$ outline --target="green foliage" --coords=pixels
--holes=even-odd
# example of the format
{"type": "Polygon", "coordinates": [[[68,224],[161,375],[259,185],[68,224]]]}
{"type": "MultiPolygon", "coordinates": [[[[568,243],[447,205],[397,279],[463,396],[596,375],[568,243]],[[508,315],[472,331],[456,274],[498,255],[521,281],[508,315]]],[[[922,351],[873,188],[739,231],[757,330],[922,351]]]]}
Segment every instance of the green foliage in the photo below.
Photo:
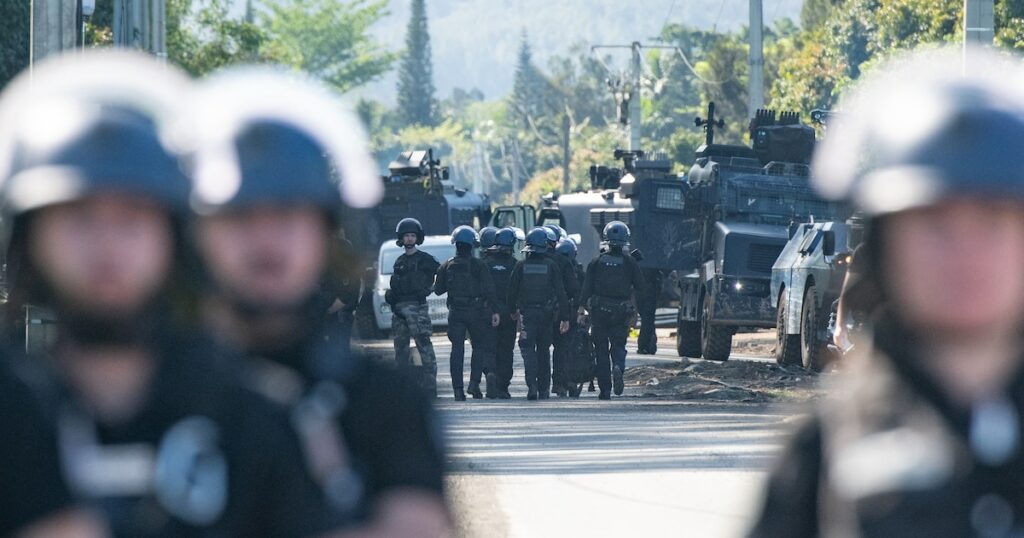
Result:
{"type": "Polygon", "coordinates": [[[21,71],[28,66],[29,60],[30,8],[30,4],[28,0],[0,2],[0,89],[4,86],[21,71]]]}
{"type": "Polygon", "coordinates": [[[436,111],[435,88],[433,83],[430,41],[424,0],[412,0],[411,17],[407,28],[406,45],[400,68],[398,87],[398,106],[406,125],[416,125],[431,126],[436,124],[436,111]]]}
{"type": "MultiPolygon", "coordinates": [[[[344,92],[377,79],[391,67],[398,56],[384,50],[369,34],[369,28],[386,14],[387,0],[359,0],[353,1],[331,0],[262,0],[265,11],[260,14],[261,31],[245,35],[261,45],[253,59],[261,57],[296,67],[317,77],[344,92]]],[[[246,23],[241,22],[241,28],[245,29],[246,23]]]]}

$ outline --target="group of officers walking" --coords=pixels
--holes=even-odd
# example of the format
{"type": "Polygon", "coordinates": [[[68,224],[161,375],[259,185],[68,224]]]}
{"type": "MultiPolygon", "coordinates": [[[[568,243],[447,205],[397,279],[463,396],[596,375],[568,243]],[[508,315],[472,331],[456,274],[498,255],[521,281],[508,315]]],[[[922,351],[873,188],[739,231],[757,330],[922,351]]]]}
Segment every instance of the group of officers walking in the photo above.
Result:
{"type": "Polygon", "coordinates": [[[0,97],[0,182],[5,238],[7,300],[2,321],[6,344],[0,353],[0,536],[91,537],[270,536],[447,536],[452,525],[443,490],[444,449],[430,403],[402,371],[346,353],[326,312],[347,309],[341,290],[364,266],[351,247],[358,234],[338,242],[337,230],[349,228],[356,208],[374,205],[382,189],[356,116],[342,108],[331,91],[302,77],[265,68],[235,68],[196,83],[156,58],[106,50],[47,60],[13,82],[0,97]],[[17,351],[26,306],[48,309],[55,317],[56,338],[29,355],[17,351]]]}
{"type": "Polygon", "coordinates": [[[602,251],[585,269],[576,259],[577,245],[559,225],[536,227],[525,235],[524,259],[515,258],[516,229],[485,227],[479,234],[470,226],[459,226],[450,235],[457,254],[442,263],[417,248],[424,240],[424,230],[417,220],[409,218],[401,220],[396,229],[397,244],[406,250],[395,263],[386,299],[392,308],[396,362],[404,368],[419,368],[426,387],[436,395],[436,358],[430,339],[432,328],[427,303],[429,294],[447,294],[448,336],[452,344],[450,363],[454,399],[465,402],[467,393],[474,398],[508,399],[513,372],[513,354],[517,334],[524,365],[528,400],[548,399],[551,394],[578,397],[585,383],[594,391],[593,378],[597,378],[600,400],[624,393],[625,345],[633,315],[633,297],[644,285],[637,261],[625,251],[630,233],[624,222],[611,222],[605,227],[602,251]],[[464,386],[465,341],[467,334],[472,344],[471,368],[468,386],[464,386]],[[410,337],[415,339],[423,366],[413,366],[409,348],[410,337]],[[483,251],[478,258],[473,254],[478,247],[483,251]]]}

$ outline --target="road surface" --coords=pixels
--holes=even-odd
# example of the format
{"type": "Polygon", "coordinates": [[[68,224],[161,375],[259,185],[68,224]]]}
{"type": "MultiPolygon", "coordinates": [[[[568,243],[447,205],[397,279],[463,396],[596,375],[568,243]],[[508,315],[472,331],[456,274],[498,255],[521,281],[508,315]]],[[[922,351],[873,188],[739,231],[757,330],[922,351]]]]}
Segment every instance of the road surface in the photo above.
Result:
{"type": "MultiPolygon", "coordinates": [[[[461,537],[634,536],[741,536],[748,527],[758,504],[765,474],[793,422],[799,418],[800,408],[792,405],[702,404],[639,397],[639,389],[627,389],[625,396],[601,403],[592,392],[577,400],[560,399],[526,402],[521,360],[517,348],[511,400],[485,400],[453,401],[448,370],[449,344],[442,334],[433,340],[439,363],[439,413],[446,429],[449,452],[449,493],[461,537]]],[[[662,350],[657,356],[637,356],[632,345],[628,366],[678,360],[668,345],[661,345],[662,350]]],[[[739,360],[768,360],[741,356],[739,360]]],[[[467,346],[466,376],[469,371],[467,346]]]]}

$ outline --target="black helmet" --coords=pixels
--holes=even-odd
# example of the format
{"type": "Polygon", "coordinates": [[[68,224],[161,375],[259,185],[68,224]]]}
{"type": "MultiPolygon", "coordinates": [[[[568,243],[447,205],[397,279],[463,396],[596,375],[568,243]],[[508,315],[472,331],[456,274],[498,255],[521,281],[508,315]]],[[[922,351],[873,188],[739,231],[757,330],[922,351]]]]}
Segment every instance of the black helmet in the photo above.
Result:
{"type": "Polygon", "coordinates": [[[495,246],[511,248],[514,246],[517,239],[516,232],[513,228],[507,227],[498,231],[495,238],[495,246]]]}
{"type": "Polygon", "coordinates": [[[463,225],[456,228],[453,232],[451,238],[451,243],[457,245],[462,244],[474,247],[479,246],[479,237],[476,231],[470,226],[463,225]]]}
{"type": "Polygon", "coordinates": [[[933,204],[945,198],[961,195],[1024,200],[1024,152],[1008,149],[1024,146],[1024,99],[1021,95],[1022,74],[1018,59],[1003,59],[990,52],[973,50],[969,76],[964,76],[961,50],[945,50],[910,55],[862,81],[843,103],[843,110],[814,157],[812,178],[818,191],[827,199],[847,201],[871,217],[933,204]]]}
{"type": "Polygon", "coordinates": [[[556,252],[567,257],[571,260],[575,260],[577,253],[577,246],[573,240],[566,238],[559,242],[556,248],[556,252]]]}
{"type": "Polygon", "coordinates": [[[481,230],[479,240],[481,248],[487,249],[495,246],[496,238],[498,231],[497,227],[487,226],[481,230]]]}
{"type": "Polygon", "coordinates": [[[605,240],[609,246],[616,246],[621,247],[626,245],[630,240],[630,231],[627,225],[619,221],[612,221],[607,224],[602,232],[605,240]]]}
{"type": "Polygon", "coordinates": [[[424,230],[421,224],[417,219],[411,218],[404,218],[397,224],[395,232],[398,246],[403,246],[402,240],[404,235],[410,233],[415,233],[417,237],[416,245],[421,245],[424,240],[424,230]]]}
{"type": "Polygon", "coordinates": [[[365,134],[359,121],[330,91],[313,81],[269,69],[245,68],[227,70],[200,84],[190,105],[191,123],[183,123],[179,138],[191,138],[179,142],[189,150],[194,186],[193,205],[201,214],[264,203],[283,204],[300,203],[317,205],[333,216],[340,216],[344,204],[354,208],[372,207],[382,196],[383,186],[368,153],[365,134]]]}
{"type": "Polygon", "coordinates": [[[171,210],[187,208],[189,182],[179,167],[178,158],[163,142],[157,116],[174,105],[159,93],[167,90],[180,93],[187,83],[183,75],[140,54],[120,52],[88,52],[54,59],[36,66],[33,80],[26,73],[14,81],[0,99],[0,178],[6,211],[12,217],[48,206],[79,199],[98,192],[112,192],[140,195],[154,200],[171,210]],[[103,82],[75,81],[83,69],[119,79],[103,82]],[[117,75],[122,69],[135,73],[122,81],[117,75]]]}
{"type": "Polygon", "coordinates": [[[549,229],[541,227],[536,227],[529,232],[526,237],[524,250],[531,252],[536,252],[540,253],[547,252],[549,245],[549,234],[552,233],[549,229]]]}

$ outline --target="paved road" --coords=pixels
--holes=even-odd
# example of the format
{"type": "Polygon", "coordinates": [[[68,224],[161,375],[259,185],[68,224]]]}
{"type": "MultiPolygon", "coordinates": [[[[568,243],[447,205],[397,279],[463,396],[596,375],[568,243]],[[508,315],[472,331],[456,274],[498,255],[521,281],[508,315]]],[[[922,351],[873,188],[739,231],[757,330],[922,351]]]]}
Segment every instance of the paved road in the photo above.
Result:
{"type": "MultiPolygon", "coordinates": [[[[438,409],[446,427],[449,447],[450,493],[460,534],[467,537],[628,536],[738,536],[745,532],[757,504],[765,473],[798,409],[790,406],[710,405],[641,398],[629,388],[624,397],[601,403],[592,392],[575,401],[558,399],[527,403],[518,349],[512,400],[454,402],[446,367],[450,346],[444,336],[433,339],[440,364],[438,409]]],[[[629,365],[678,360],[666,344],[657,356],[631,356],[629,365]]]]}

